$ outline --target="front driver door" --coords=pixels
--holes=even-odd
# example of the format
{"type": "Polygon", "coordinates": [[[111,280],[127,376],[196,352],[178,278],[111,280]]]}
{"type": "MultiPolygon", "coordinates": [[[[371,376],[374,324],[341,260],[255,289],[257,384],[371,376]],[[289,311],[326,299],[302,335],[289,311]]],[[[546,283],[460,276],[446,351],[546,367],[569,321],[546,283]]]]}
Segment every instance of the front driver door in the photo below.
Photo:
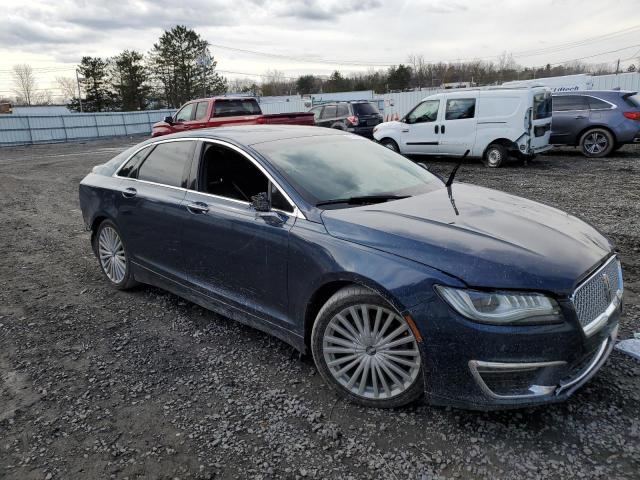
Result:
{"type": "Polygon", "coordinates": [[[424,100],[407,114],[403,121],[401,132],[401,152],[411,154],[438,154],[440,135],[439,126],[437,122],[441,99],[424,100]]]}
{"type": "Polygon", "coordinates": [[[271,319],[281,325],[286,323],[288,306],[287,283],[289,232],[296,220],[291,206],[264,174],[245,154],[232,147],[221,143],[205,142],[202,147],[196,187],[198,191],[189,190],[185,198],[184,207],[189,214],[183,230],[183,249],[190,283],[203,294],[252,314],[271,319]],[[279,210],[261,214],[252,207],[250,201],[252,196],[272,189],[272,204],[279,210]]]}

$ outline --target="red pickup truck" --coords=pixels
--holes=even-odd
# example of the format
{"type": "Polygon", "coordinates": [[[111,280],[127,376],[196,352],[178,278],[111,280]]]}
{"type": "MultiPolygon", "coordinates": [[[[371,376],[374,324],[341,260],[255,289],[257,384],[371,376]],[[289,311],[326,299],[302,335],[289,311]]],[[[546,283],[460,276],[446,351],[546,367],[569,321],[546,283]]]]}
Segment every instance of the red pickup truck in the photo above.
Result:
{"type": "Polygon", "coordinates": [[[167,117],[161,122],[154,124],[152,128],[152,137],[189,130],[234,125],[282,124],[293,125],[315,125],[313,113],[301,112],[263,115],[258,103],[255,98],[237,97],[214,97],[205,99],[194,100],[187,103],[172,117],[167,117]]]}

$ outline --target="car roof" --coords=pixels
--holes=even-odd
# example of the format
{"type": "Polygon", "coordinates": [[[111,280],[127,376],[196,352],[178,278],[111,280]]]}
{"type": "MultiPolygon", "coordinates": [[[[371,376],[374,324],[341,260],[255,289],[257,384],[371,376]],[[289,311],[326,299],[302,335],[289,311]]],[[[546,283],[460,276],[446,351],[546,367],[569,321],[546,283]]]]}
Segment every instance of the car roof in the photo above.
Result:
{"type": "Polygon", "coordinates": [[[267,142],[294,138],[328,136],[334,136],[338,135],[347,136],[351,134],[337,129],[331,129],[312,126],[286,125],[238,125],[240,126],[223,127],[200,129],[172,134],[153,138],[152,141],[175,138],[199,138],[225,140],[247,146],[267,142]]]}
{"type": "Polygon", "coordinates": [[[638,92],[630,90],[578,90],[580,91],[557,92],[553,93],[553,96],[572,95],[618,95],[624,95],[628,94],[632,95],[638,92]]]}

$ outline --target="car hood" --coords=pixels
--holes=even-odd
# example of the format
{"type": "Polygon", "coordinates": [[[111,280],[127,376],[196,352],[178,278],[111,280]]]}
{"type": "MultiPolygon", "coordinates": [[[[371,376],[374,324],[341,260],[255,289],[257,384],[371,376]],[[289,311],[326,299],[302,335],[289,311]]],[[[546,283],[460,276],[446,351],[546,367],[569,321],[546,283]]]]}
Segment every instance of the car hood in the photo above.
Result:
{"type": "Polygon", "coordinates": [[[452,185],[452,192],[459,215],[456,214],[444,186],[425,194],[381,204],[336,210],[324,210],[322,217],[329,235],[416,261],[456,277],[472,287],[537,290],[553,292],[560,295],[569,295],[581,277],[608,256],[613,249],[612,243],[592,226],[560,210],[510,194],[462,183],[452,185]]]}

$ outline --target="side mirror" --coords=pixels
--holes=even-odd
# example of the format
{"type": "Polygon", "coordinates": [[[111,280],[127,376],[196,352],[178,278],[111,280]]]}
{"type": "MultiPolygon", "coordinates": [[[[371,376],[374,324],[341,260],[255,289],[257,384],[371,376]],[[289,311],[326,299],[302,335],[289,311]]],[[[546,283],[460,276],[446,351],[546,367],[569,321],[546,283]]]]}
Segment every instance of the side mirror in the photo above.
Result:
{"type": "Polygon", "coordinates": [[[167,116],[164,118],[164,122],[168,123],[169,124],[173,124],[173,117],[171,116],[167,116]]]}
{"type": "Polygon", "coordinates": [[[258,212],[269,212],[271,209],[271,205],[266,192],[262,192],[251,197],[252,203],[253,208],[258,212]]]}

